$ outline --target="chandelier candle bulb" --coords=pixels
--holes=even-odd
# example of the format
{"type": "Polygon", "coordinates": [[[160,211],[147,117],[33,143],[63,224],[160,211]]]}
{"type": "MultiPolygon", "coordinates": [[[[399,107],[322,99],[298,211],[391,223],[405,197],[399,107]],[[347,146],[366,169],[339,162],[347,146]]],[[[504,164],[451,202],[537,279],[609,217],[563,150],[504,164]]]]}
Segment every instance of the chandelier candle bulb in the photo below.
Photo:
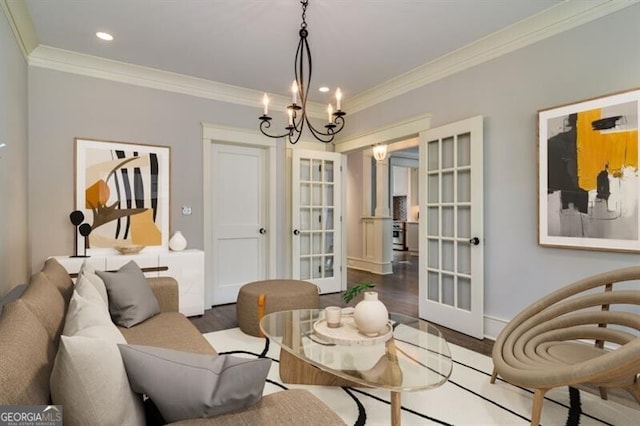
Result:
{"type": "Polygon", "coordinates": [[[289,126],[293,126],[293,109],[289,108],[287,108],[288,120],[288,122],[289,126]]]}
{"type": "Polygon", "coordinates": [[[341,104],[342,94],[340,88],[337,88],[335,98],[336,96],[337,105],[336,109],[339,110],[341,110],[341,104]]]}
{"type": "Polygon", "coordinates": [[[292,95],[292,103],[295,104],[297,103],[297,97],[298,89],[297,82],[294,80],[291,87],[292,95]]]}
{"type": "Polygon", "coordinates": [[[328,120],[330,124],[332,122],[333,108],[331,104],[329,104],[327,110],[328,116],[328,120]]]}
{"type": "Polygon", "coordinates": [[[268,115],[268,109],[269,99],[267,94],[265,93],[263,97],[264,113],[265,117],[266,116],[268,115]]]}

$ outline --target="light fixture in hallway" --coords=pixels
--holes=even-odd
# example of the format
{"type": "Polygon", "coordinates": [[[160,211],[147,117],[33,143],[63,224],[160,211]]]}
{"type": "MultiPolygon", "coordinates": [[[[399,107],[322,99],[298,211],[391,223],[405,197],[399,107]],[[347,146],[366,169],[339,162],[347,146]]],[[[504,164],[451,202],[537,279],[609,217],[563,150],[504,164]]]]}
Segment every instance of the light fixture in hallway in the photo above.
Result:
{"type": "Polygon", "coordinates": [[[387,153],[387,145],[385,144],[378,144],[373,147],[373,154],[374,158],[378,161],[382,161],[386,159],[387,153]]]}

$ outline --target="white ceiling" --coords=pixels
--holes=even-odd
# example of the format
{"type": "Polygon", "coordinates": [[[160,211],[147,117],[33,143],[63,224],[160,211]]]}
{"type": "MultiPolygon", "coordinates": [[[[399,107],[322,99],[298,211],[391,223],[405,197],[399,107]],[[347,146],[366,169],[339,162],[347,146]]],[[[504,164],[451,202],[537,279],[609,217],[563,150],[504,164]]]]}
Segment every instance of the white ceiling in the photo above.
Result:
{"type": "MultiPolygon", "coordinates": [[[[298,0],[37,0],[26,0],[39,44],[256,90],[286,94],[293,78],[293,64],[301,18],[301,7],[298,0]],[[114,35],[115,41],[105,42],[95,38],[95,31],[106,31],[114,35]]],[[[471,43],[564,2],[558,0],[310,0],[307,19],[313,62],[312,94],[315,101],[321,102],[330,96],[317,93],[318,86],[341,87],[347,99],[362,93],[471,43]]],[[[599,3],[603,1],[581,0],[599,3]]]]}

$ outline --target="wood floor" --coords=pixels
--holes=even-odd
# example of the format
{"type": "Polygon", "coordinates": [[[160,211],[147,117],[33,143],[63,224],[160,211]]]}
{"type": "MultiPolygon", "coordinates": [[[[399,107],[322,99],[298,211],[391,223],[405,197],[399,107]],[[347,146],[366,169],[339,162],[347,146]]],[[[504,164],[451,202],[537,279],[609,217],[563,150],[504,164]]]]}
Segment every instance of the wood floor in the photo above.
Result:
{"type": "MultiPolygon", "coordinates": [[[[347,279],[349,287],[362,282],[375,283],[375,289],[379,294],[379,299],[384,302],[389,311],[416,317],[418,316],[418,257],[405,252],[394,251],[394,273],[390,275],[378,275],[348,268],[347,279]]],[[[205,311],[203,317],[190,317],[194,325],[203,333],[222,330],[237,327],[235,303],[216,306],[205,311]]],[[[494,342],[489,339],[479,340],[443,327],[437,326],[449,342],[489,356],[494,342]]],[[[341,298],[341,293],[320,295],[320,302],[321,308],[332,305],[345,306],[341,298]]],[[[353,306],[363,297],[359,296],[348,305],[353,306]]]]}

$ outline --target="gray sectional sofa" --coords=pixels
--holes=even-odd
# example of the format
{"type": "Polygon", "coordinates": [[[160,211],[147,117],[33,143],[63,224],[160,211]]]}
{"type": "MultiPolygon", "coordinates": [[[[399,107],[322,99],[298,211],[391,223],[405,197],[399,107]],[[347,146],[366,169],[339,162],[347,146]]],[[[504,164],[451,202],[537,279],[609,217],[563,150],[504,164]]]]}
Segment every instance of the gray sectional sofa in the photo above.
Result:
{"type": "MultiPolygon", "coordinates": [[[[144,413],[131,413],[140,407],[142,396],[134,393],[127,384],[115,383],[119,375],[109,370],[111,364],[121,365],[117,345],[102,342],[94,335],[102,333],[115,333],[105,324],[92,323],[78,333],[80,337],[63,335],[63,331],[71,326],[65,322],[75,286],[66,270],[54,259],[48,259],[42,270],[32,276],[23,294],[17,299],[5,305],[0,317],[0,405],[39,405],[58,404],[62,401],[65,425],[86,421],[88,415],[98,420],[98,424],[144,423],[144,413]],[[119,402],[123,394],[129,395],[126,403],[119,402]],[[95,353],[89,356],[83,356],[82,350],[95,353]],[[68,394],[70,388],[83,394],[68,394]],[[101,359],[106,355],[112,356],[109,361],[101,359]]],[[[178,311],[178,287],[174,278],[148,278],[148,283],[158,302],[159,313],[129,328],[118,327],[127,344],[149,346],[205,355],[216,355],[215,350],[190,321],[178,311]]],[[[193,418],[178,421],[174,424],[225,425],[331,425],[344,423],[331,409],[306,390],[285,390],[267,395],[251,406],[209,418],[193,418]]],[[[98,309],[93,307],[89,315],[95,314],[98,309]]]]}

